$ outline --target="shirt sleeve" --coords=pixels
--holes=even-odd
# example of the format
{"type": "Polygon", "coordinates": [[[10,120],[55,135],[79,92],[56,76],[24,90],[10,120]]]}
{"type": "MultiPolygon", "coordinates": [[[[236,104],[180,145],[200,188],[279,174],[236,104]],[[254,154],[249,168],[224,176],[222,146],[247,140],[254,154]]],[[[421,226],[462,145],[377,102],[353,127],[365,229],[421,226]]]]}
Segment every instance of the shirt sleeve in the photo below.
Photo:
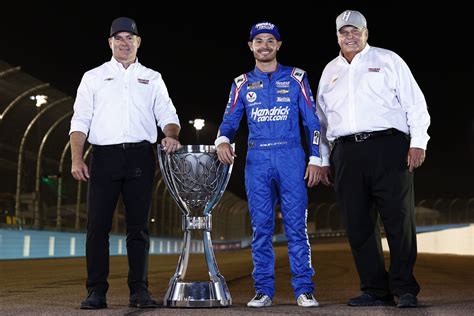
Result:
{"type": "Polygon", "coordinates": [[[234,142],[235,136],[240,124],[240,122],[245,112],[244,104],[241,99],[239,94],[240,90],[234,82],[232,85],[230,94],[228,102],[224,113],[223,120],[219,128],[217,136],[218,140],[223,140],[222,136],[226,137],[229,142],[234,142]]]}
{"type": "Polygon", "coordinates": [[[157,124],[162,130],[168,124],[175,124],[180,126],[180,122],[177,114],[176,109],[170,97],[166,86],[161,76],[157,80],[156,94],[154,101],[154,106],[153,108],[155,117],[157,124]]]}
{"type": "Polygon", "coordinates": [[[320,150],[322,162],[322,166],[330,166],[329,158],[330,154],[330,149],[329,142],[327,138],[328,121],[323,109],[327,108],[325,107],[324,101],[320,93],[321,86],[321,82],[320,82],[317,93],[316,106],[317,114],[319,119],[320,125],[321,136],[320,145],[320,150]]]}
{"type": "Polygon", "coordinates": [[[83,76],[77,91],[77,93],[73,108],[74,112],[73,116],[71,120],[71,125],[70,129],[69,134],[78,131],[88,135],[93,115],[93,108],[94,92],[92,86],[93,77],[87,73],[83,76]]]}
{"type": "Polygon", "coordinates": [[[316,108],[313,97],[311,89],[307,78],[307,74],[304,74],[302,81],[298,81],[300,85],[300,94],[298,102],[299,109],[302,117],[304,129],[307,143],[310,150],[310,163],[313,164],[321,165],[321,157],[319,149],[320,139],[320,123],[317,115],[316,114],[316,108]]]}
{"type": "Polygon", "coordinates": [[[428,112],[425,98],[420,88],[414,78],[408,66],[399,56],[395,54],[394,61],[398,70],[397,75],[397,84],[398,88],[397,95],[401,106],[407,114],[407,122],[410,132],[411,141],[410,146],[425,149],[430,138],[427,132],[430,122],[430,116],[428,112]]]}

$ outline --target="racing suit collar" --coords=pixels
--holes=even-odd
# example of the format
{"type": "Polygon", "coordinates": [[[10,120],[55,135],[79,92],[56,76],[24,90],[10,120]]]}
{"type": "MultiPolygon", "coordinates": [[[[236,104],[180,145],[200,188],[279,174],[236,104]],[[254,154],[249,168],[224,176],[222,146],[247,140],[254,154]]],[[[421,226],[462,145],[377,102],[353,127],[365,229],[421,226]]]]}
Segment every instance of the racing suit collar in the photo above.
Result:
{"type": "Polygon", "coordinates": [[[254,74],[258,77],[262,78],[269,79],[270,75],[273,77],[275,77],[275,75],[279,74],[282,68],[280,64],[278,62],[276,70],[272,72],[264,72],[260,70],[256,65],[254,69],[254,74]]]}

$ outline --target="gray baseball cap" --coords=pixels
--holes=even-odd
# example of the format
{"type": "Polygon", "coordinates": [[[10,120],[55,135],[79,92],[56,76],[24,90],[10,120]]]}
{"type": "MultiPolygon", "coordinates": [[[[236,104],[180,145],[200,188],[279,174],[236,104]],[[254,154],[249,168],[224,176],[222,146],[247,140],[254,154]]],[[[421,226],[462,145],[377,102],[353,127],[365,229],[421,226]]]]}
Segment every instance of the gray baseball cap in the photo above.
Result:
{"type": "Polygon", "coordinates": [[[367,26],[367,22],[365,18],[360,12],[353,10],[346,10],[340,14],[336,19],[336,31],[338,31],[343,27],[349,25],[359,28],[359,29],[368,27],[367,26]]]}

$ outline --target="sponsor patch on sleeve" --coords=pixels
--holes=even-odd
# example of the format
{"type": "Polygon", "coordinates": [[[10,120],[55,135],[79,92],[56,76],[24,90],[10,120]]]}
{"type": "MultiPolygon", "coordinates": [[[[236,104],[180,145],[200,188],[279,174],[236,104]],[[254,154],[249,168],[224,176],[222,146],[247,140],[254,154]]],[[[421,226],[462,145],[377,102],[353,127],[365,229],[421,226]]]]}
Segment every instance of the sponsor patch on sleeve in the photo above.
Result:
{"type": "Polygon", "coordinates": [[[314,131],[313,136],[313,144],[315,145],[319,145],[320,139],[320,132],[318,131],[314,131]]]}
{"type": "Polygon", "coordinates": [[[305,76],[305,71],[301,69],[295,67],[292,72],[291,76],[297,80],[297,81],[301,83],[303,80],[304,74],[305,76]]]}

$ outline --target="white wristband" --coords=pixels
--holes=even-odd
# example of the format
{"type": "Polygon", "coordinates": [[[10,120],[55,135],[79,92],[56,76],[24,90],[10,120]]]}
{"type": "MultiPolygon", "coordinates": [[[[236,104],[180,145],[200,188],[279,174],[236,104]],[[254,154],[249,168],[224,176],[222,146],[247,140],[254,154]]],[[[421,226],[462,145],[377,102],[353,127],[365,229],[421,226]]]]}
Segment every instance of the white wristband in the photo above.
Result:
{"type": "Polygon", "coordinates": [[[219,137],[215,140],[214,144],[216,148],[222,143],[229,143],[230,145],[230,140],[225,136],[221,136],[219,137]]]}

